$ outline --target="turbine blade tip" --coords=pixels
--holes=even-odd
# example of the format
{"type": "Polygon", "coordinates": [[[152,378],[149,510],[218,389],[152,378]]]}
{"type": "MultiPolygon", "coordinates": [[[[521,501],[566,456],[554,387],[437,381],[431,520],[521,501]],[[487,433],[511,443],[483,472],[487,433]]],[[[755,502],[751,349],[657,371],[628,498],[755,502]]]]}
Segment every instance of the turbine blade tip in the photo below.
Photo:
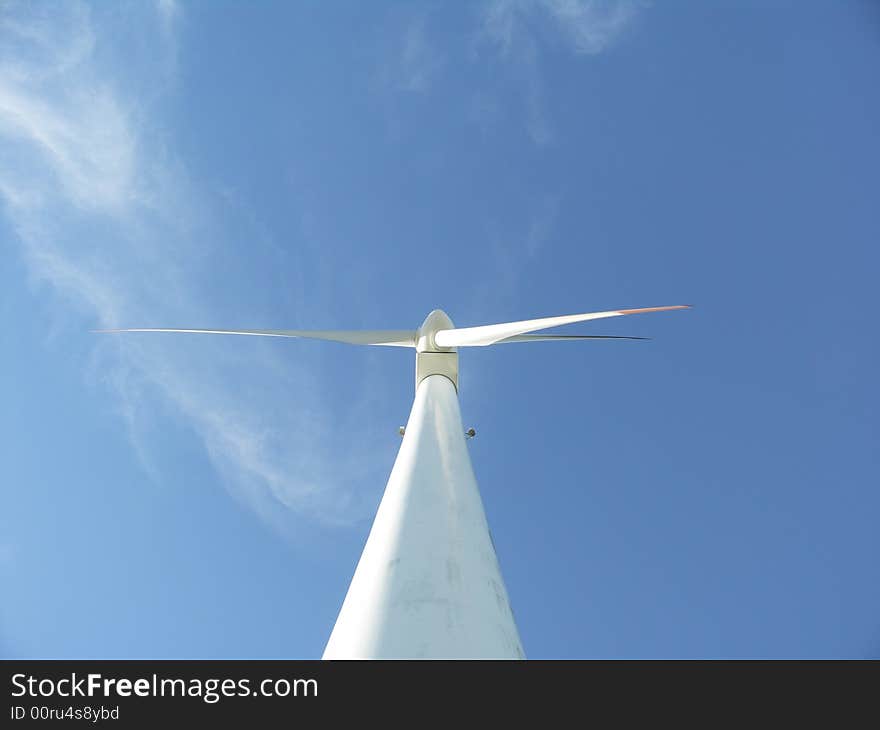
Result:
{"type": "Polygon", "coordinates": [[[626,314],[647,313],[664,311],[677,310],[691,308],[692,305],[686,304],[688,305],[674,305],[655,307],[625,309],[617,310],[622,314],[626,314]]]}

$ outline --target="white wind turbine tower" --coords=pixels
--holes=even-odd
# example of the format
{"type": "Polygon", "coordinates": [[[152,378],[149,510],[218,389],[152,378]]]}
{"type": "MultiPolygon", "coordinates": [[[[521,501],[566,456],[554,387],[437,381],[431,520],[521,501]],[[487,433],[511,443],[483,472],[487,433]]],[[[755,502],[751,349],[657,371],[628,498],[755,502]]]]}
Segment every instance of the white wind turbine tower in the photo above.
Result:
{"type": "Polygon", "coordinates": [[[101,332],[176,332],[308,338],[362,345],[408,347],[416,349],[415,397],[399,451],[367,541],[322,658],[329,659],[372,658],[524,658],[524,654],[501,573],[466,446],[458,399],[458,348],[508,343],[558,340],[645,339],[594,335],[533,334],[550,328],[590,320],[634,314],[688,308],[682,305],[576,314],[458,329],[441,309],[432,311],[417,330],[230,330],[146,328],[105,330],[101,332]]]}

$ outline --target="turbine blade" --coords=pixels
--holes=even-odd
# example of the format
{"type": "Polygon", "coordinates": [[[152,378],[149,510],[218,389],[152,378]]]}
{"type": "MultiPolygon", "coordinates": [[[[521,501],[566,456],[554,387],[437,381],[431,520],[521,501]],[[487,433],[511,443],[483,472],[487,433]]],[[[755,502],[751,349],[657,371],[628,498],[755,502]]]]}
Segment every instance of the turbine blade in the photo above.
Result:
{"type": "Polygon", "coordinates": [[[157,332],[240,335],[315,339],[333,341],[356,345],[368,345],[410,347],[415,347],[415,332],[411,330],[278,330],[269,329],[249,330],[203,329],[148,328],[128,328],[124,329],[92,330],[99,333],[157,332]]]}
{"type": "Polygon", "coordinates": [[[644,337],[627,336],[575,335],[558,335],[552,334],[540,335],[525,334],[514,336],[497,341],[495,344],[500,344],[518,342],[555,341],[582,340],[604,340],[608,339],[617,340],[649,340],[652,338],[644,337]]]}
{"type": "Polygon", "coordinates": [[[487,346],[516,336],[535,331],[590,320],[634,314],[690,308],[689,305],[676,305],[672,306],[617,310],[550,317],[466,328],[456,328],[435,332],[435,344],[440,347],[487,346]]]}

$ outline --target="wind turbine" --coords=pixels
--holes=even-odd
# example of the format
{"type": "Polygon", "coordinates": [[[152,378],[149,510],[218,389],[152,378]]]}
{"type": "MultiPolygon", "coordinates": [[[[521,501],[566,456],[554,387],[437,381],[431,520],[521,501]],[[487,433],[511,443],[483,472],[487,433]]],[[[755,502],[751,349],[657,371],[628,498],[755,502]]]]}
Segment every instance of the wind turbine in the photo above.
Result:
{"type": "Polygon", "coordinates": [[[103,330],[99,332],[174,332],[305,338],[364,345],[407,347],[416,349],[415,398],[399,450],[371,530],[323,655],[325,659],[377,658],[525,658],[465,442],[474,431],[464,432],[458,398],[459,375],[458,348],[520,342],[637,339],[645,338],[544,333],[549,328],[591,320],[651,312],[685,309],[685,305],[567,315],[457,329],[444,311],[433,310],[417,330],[242,330],[143,328],[103,330]]]}

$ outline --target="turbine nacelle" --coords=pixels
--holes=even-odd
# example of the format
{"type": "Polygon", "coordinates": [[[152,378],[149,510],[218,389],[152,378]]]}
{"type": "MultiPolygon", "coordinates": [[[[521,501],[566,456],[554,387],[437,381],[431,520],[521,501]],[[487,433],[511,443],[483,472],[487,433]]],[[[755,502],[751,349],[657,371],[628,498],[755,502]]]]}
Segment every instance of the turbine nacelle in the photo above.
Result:
{"type": "Polygon", "coordinates": [[[415,334],[416,350],[415,385],[416,389],[425,378],[431,375],[442,375],[450,380],[458,392],[459,384],[459,370],[458,353],[456,347],[439,347],[436,343],[435,334],[440,331],[453,330],[454,326],[448,315],[442,310],[434,309],[426,318],[415,334]]]}

